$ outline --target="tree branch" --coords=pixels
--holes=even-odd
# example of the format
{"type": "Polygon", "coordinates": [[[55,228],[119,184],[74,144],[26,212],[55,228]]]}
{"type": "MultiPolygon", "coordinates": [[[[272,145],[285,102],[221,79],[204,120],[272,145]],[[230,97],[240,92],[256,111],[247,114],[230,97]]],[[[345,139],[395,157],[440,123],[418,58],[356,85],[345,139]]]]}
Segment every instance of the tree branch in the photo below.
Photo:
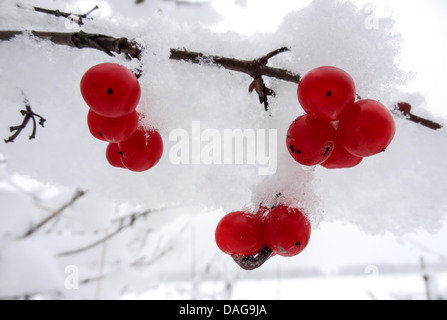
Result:
{"type": "Polygon", "coordinates": [[[45,13],[46,14],[53,15],[57,17],[63,17],[77,23],[80,26],[84,24],[82,19],[86,19],[89,14],[98,9],[100,8],[96,5],[93,9],[84,14],[76,14],[72,13],[62,12],[59,10],[53,10],[37,7],[33,7],[33,9],[37,12],[45,13]]]}
{"type": "Polygon", "coordinates": [[[0,31],[0,41],[5,41],[10,40],[14,37],[28,33],[39,39],[48,40],[57,45],[63,45],[80,49],[88,48],[102,51],[110,56],[114,56],[114,54],[124,54],[128,58],[134,58],[139,59],[141,58],[142,50],[138,44],[134,41],[129,41],[126,37],[117,38],[105,35],[87,33],[82,31],[69,33],[61,32],[29,31],[31,32],[17,31],[0,31]]]}
{"type": "Polygon", "coordinates": [[[31,228],[20,238],[25,238],[30,236],[40,229],[49,222],[58,216],[65,210],[71,206],[80,198],[86,194],[86,191],[78,190],[77,190],[73,196],[70,201],[65,204],[46,218],[44,219],[32,228],[31,228]]]}
{"type": "MultiPolygon", "coordinates": [[[[244,73],[254,78],[258,77],[261,75],[299,84],[301,78],[300,75],[284,69],[280,69],[266,66],[260,59],[250,60],[241,60],[219,56],[207,55],[201,53],[178,49],[170,49],[171,54],[169,59],[176,60],[181,60],[196,64],[215,65],[230,70],[244,73]]],[[[281,53],[279,52],[275,54],[281,53]]]]}
{"type": "Polygon", "coordinates": [[[124,230],[133,226],[136,221],[147,216],[150,213],[155,212],[152,210],[147,210],[142,212],[138,213],[131,214],[130,216],[119,219],[115,221],[119,221],[119,225],[114,232],[108,234],[104,237],[92,243],[80,248],[72,250],[59,253],[57,256],[65,256],[78,254],[86,251],[90,250],[114,237],[120,233],[124,230]],[[128,218],[130,220],[126,223],[123,222],[128,218]]]}
{"type": "Polygon", "coordinates": [[[32,132],[29,138],[31,140],[35,138],[37,129],[37,123],[35,117],[39,118],[39,124],[43,127],[46,120],[41,116],[33,112],[29,103],[25,97],[24,102],[26,110],[20,110],[21,115],[24,117],[22,123],[19,125],[10,127],[10,132],[14,132],[8,139],[4,139],[4,143],[13,143],[20,134],[22,130],[26,128],[30,120],[32,121],[33,125],[32,132]]]}
{"type": "MultiPolygon", "coordinates": [[[[181,61],[185,61],[190,63],[221,67],[226,69],[247,74],[254,79],[249,88],[250,93],[255,90],[258,94],[260,102],[264,104],[266,111],[268,108],[267,96],[276,94],[272,90],[266,87],[262,77],[266,76],[293,83],[299,83],[301,79],[300,75],[285,69],[274,68],[266,65],[269,59],[281,53],[289,50],[286,46],[273,51],[258,59],[250,60],[242,60],[220,56],[208,55],[198,52],[187,51],[186,49],[170,49],[170,59],[181,61]]],[[[140,60],[142,52],[142,47],[134,41],[129,41],[126,37],[116,38],[107,35],[86,33],[82,31],[71,33],[32,31],[28,32],[22,31],[0,31],[0,41],[4,41],[9,40],[19,35],[29,33],[40,39],[45,39],[59,45],[64,45],[81,49],[87,48],[99,50],[111,56],[115,54],[125,54],[128,59],[134,58],[140,60]]],[[[434,130],[442,129],[442,125],[433,121],[411,114],[410,112],[404,113],[397,109],[397,111],[404,114],[408,120],[434,130]]]]}
{"type": "Polygon", "coordinates": [[[268,60],[273,57],[283,52],[289,51],[287,47],[283,47],[273,51],[258,59],[250,60],[240,60],[232,58],[208,55],[201,53],[177,49],[171,49],[170,59],[175,60],[183,60],[194,64],[215,65],[230,70],[244,73],[250,76],[254,79],[249,88],[249,92],[253,92],[255,90],[258,94],[260,103],[264,104],[266,112],[268,109],[268,96],[275,96],[274,90],[267,88],[262,77],[264,76],[271,77],[282,80],[295,83],[299,83],[301,78],[299,75],[287,70],[275,68],[267,66],[268,60]]]}

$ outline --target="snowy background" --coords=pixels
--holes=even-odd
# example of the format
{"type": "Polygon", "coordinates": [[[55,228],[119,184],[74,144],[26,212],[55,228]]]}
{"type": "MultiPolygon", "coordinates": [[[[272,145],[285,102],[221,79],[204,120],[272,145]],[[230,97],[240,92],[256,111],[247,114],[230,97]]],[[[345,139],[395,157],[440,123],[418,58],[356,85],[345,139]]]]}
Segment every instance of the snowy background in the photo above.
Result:
{"type": "Polygon", "coordinates": [[[0,1],[0,30],[79,31],[79,27],[70,21],[32,11],[32,5],[69,12],[86,12],[97,5],[101,8],[86,19],[82,31],[135,39],[146,48],[142,61],[142,99],[138,108],[146,117],[143,124],[157,127],[165,142],[165,152],[159,164],[148,172],[136,174],[110,167],[105,160],[105,144],[90,136],[86,121],[88,109],[79,92],[79,81],[86,69],[101,62],[117,62],[135,70],[140,64],[92,50],[78,50],[23,36],[0,43],[1,139],[9,137],[9,127],[20,123],[24,94],[35,111],[47,119],[45,128],[37,128],[36,140],[28,141],[29,127],[11,144],[0,143],[0,298],[89,299],[129,298],[134,299],[401,299],[447,298],[447,228],[445,224],[447,202],[446,129],[433,131],[396,115],[397,135],[386,153],[367,159],[355,169],[335,171],[300,167],[288,154],[283,141],[289,124],[303,112],[297,101],[295,84],[265,78],[278,95],[270,101],[270,113],[265,112],[256,95],[247,93],[250,77],[220,69],[169,60],[170,47],[251,60],[285,45],[292,51],[274,57],[268,64],[302,74],[321,65],[335,65],[348,71],[354,77],[359,95],[381,101],[391,108],[399,100],[413,104],[413,113],[446,124],[447,113],[441,89],[447,50],[442,44],[447,28],[443,19],[447,6],[443,1],[375,1],[373,6],[366,1],[271,1],[249,0],[179,1],[145,1],[137,6],[133,1],[0,1]],[[215,226],[226,212],[254,207],[280,192],[295,204],[305,208],[313,223],[313,233],[308,248],[296,258],[274,257],[258,270],[246,273],[218,249],[214,241],[215,226]],[[258,176],[258,165],[173,165],[169,158],[169,133],[178,128],[191,132],[192,121],[200,121],[201,129],[277,129],[278,171],[272,176],[258,176]],[[56,212],[58,216],[30,234],[39,223],[56,212]]]}

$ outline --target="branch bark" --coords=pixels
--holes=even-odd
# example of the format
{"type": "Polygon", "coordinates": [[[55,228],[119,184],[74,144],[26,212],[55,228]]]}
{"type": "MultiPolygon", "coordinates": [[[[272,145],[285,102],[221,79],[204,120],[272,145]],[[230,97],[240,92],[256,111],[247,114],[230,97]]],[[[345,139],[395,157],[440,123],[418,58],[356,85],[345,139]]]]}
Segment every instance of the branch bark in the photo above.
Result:
{"type": "Polygon", "coordinates": [[[97,5],[89,11],[83,14],[78,14],[63,12],[59,10],[52,10],[44,8],[37,7],[33,7],[33,9],[37,12],[43,13],[56,16],[57,17],[63,17],[70,20],[75,22],[80,26],[84,24],[82,19],[86,19],[89,14],[98,9],[100,8],[97,5]]]}
{"type": "Polygon", "coordinates": [[[141,58],[142,50],[135,41],[129,41],[126,37],[117,38],[105,35],[88,33],[82,31],[69,33],[61,32],[31,31],[27,32],[23,31],[0,31],[0,41],[5,41],[10,40],[17,36],[25,34],[30,34],[39,39],[48,40],[57,45],[63,45],[80,49],[88,48],[102,51],[110,56],[114,56],[114,54],[125,54],[127,58],[134,58],[139,59],[141,58]]]}
{"type": "MultiPolygon", "coordinates": [[[[201,53],[178,49],[171,49],[170,59],[175,60],[181,60],[196,64],[215,65],[230,70],[244,73],[254,78],[258,78],[260,76],[272,77],[277,79],[295,83],[299,83],[301,79],[300,75],[284,69],[280,69],[267,66],[261,59],[249,60],[242,60],[231,58],[218,56],[208,55],[201,53]]],[[[267,57],[267,61],[270,56],[266,55],[263,58],[267,57]]],[[[281,52],[287,51],[283,49],[281,52]]]]}
{"type": "Polygon", "coordinates": [[[265,110],[268,111],[268,96],[274,96],[275,92],[266,86],[262,76],[265,76],[275,78],[281,80],[295,83],[299,83],[301,79],[300,75],[284,69],[275,68],[267,66],[268,60],[273,57],[283,52],[289,51],[288,47],[283,47],[269,53],[258,59],[250,60],[242,60],[220,56],[206,55],[202,53],[176,49],[170,49],[170,59],[186,61],[195,64],[213,65],[237,72],[244,73],[250,76],[254,79],[249,88],[249,92],[256,91],[259,97],[260,103],[264,104],[265,110]]]}

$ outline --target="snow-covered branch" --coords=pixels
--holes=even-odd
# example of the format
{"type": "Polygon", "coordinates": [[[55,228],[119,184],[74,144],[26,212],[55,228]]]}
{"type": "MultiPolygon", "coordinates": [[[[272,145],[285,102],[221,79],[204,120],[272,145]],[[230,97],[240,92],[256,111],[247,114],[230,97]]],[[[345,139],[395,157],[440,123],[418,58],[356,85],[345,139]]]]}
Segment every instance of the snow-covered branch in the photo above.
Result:
{"type": "Polygon", "coordinates": [[[20,35],[28,33],[37,38],[48,40],[55,44],[78,48],[81,49],[86,48],[99,50],[111,56],[115,54],[124,54],[129,58],[133,58],[140,59],[141,54],[141,50],[135,41],[129,41],[126,37],[117,38],[105,35],[88,33],[82,31],[69,33],[63,32],[30,31],[0,31],[0,41],[6,41],[20,35]]]}
{"type": "MultiPolygon", "coordinates": [[[[275,95],[274,91],[266,86],[262,76],[270,77],[289,82],[299,83],[301,79],[300,75],[291,71],[267,66],[268,60],[278,54],[289,50],[286,46],[273,51],[260,58],[252,60],[243,60],[221,56],[207,55],[203,53],[190,51],[183,49],[170,49],[170,59],[189,62],[189,63],[221,67],[229,70],[247,74],[254,79],[248,88],[251,93],[254,89],[258,94],[260,102],[264,104],[266,110],[268,110],[268,104],[267,97],[275,95]]],[[[28,33],[40,39],[48,40],[59,45],[64,45],[81,49],[86,48],[99,50],[111,56],[115,54],[125,54],[128,59],[134,58],[140,60],[143,48],[136,41],[130,41],[125,37],[117,38],[107,35],[86,33],[82,31],[70,33],[51,32],[39,31],[0,31],[0,41],[6,41],[23,34],[28,33]]],[[[442,129],[442,125],[431,120],[420,117],[410,113],[411,107],[408,103],[402,102],[395,105],[395,110],[405,115],[408,120],[434,130],[442,129]]]]}
{"type": "Polygon", "coordinates": [[[274,90],[267,88],[262,77],[264,76],[271,77],[281,80],[295,83],[299,83],[301,78],[300,75],[284,69],[280,69],[267,66],[268,60],[273,57],[281,53],[290,50],[286,47],[282,47],[269,53],[258,59],[250,60],[242,60],[219,56],[206,55],[202,53],[176,49],[170,49],[171,54],[170,59],[175,60],[181,60],[196,64],[202,64],[215,65],[230,70],[244,73],[250,76],[254,79],[249,88],[249,92],[256,91],[259,97],[260,103],[264,104],[266,112],[268,109],[268,96],[275,96],[274,90]]]}

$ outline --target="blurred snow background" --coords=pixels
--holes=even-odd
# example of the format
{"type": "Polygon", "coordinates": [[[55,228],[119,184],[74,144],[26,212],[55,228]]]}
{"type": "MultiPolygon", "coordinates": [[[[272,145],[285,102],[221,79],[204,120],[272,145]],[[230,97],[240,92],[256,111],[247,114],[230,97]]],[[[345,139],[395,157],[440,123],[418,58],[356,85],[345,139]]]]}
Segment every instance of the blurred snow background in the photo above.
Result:
{"type": "Polygon", "coordinates": [[[129,174],[108,166],[104,158],[105,145],[89,136],[85,120],[87,109],[79,93],[79,79],[91,65],[111,60],[135,69],[139,64],[91,50],[78,50],[53,45],[24,36],[0,44],[0,96],[2,100],[0,127],[2,138],[9,136],[8,127],[21,121],[19,111],[23,106],[22,91],[36,111],[47,118],[46,129],[38,128],[36,140],[27,141],[25,131],[14,144],[0,144],[0,297],[61,298],[84,299],[131,298],[314,299],[364,298],[393,299],[445,298],[447,294],[446,228],[445,224],[446,200],[445,129],[435,132],[398,118],[398,135],[386,154],[369,159],[356,169],[337,171],[302,168],[290,159],[282,140],[289,123],[302,112],[297,102],[295,85],[266,79],[278,94],[271,102],[272,117],[268,117],[254,95],[247,94],[249,77],[217,69],[169,61],[169,48],[182,48],[244,59],[253,59],[281,46],[290,46],[293,51],[275,57],[270,63],[302,74],[322,64],[334,64],[353,74],[360,95],[381,100],[388,105],[404,100],[413,104],[414,113],[444,123],[447,116],[441,95],[446,47],[441,45],[446,28],[443,16],[447,5],[442,1],[375,1],[373,7],[365,1],[341,2],[327,0],[305,1],[222,0],[206,1],[146,1],[137,5],[132,1],[39,1],[35,3],[5,0],[0,3],[0,30],[34,30],[77,31],[79,26],[62,19],[34,12],[31,5],[74,12],[85,12],[97,5],[101,8],[85,21],[84,31],[135,38],[148,48],[143,60],[142,99],[139,109],[147,115],[147,124],[157,127],[165,139],[165,155],[157,167],[144,174],[129,174]],[[290,259],[276,257],[254,272],[240,271],[234,262],[219,251],[214,243],[214,228],[224,213],[244,207],[256,207],[259,201],[277,193],[278,189],[306,208],[315,223],[310,245],[300,256],[290,259]],[[192,120],[200,120],[202,128],[274,128],[278,130],[278,173],[270,177],[257,176],[257,166],[173,166],[166,155],[171,145],[167,138],[171,130],[178,128],[190,129],[192,120]],[[62,213],[31,235],[25,236],[37,223],[62,208],[62,213]],[[70,204],[79,188],[88,192],[70,204]]]}

